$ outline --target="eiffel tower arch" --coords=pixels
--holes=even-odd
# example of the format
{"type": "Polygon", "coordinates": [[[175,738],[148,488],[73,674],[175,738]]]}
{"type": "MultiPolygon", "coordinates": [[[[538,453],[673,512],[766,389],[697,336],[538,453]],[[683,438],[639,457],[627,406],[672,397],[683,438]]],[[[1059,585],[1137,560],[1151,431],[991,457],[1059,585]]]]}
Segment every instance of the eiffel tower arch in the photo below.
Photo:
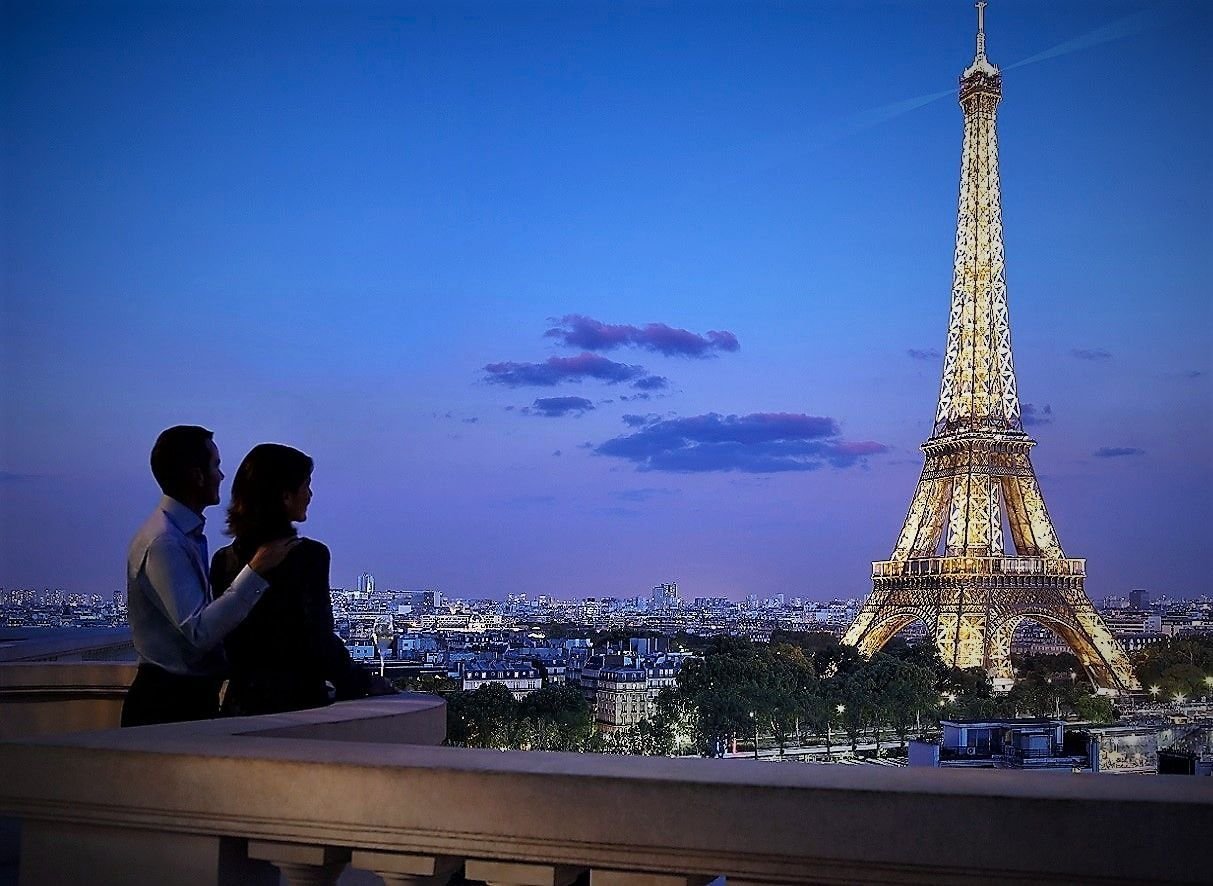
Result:
{"type": "Polygon", "coordinates": [[[1113,693],[1140,688],[1124,650],[1108,630],[1084,591],[1085,560],[1065,557],[1029,457],[1035,441],[1024,432],[1012,354],[1006,283],[995,111],[1001,99],[1001,73],[985,56],[984,2],[978,2],[977,55],[960,77],[959,101],[964,115],[961,176],[948,336],[933,434],[921,445],[926,461],[891,558],[873,563],[873,590],[842,641],[869,656],[910,623],[922,620],[945,662],[956,667],[984,667],[1000,689],[1014,682],[1009,650],[1014,629],[1025,620],[1033,620],[1056,632],[1074,652],[1099,691],[1113,693]]]}

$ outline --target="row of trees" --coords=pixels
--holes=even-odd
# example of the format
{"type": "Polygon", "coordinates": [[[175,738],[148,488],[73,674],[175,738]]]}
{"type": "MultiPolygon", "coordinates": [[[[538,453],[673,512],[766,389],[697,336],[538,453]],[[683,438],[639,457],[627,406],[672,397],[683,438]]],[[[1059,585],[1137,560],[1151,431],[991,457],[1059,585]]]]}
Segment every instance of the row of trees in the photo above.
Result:
{"type": "Polygon", "coordinates": [[[1135,664],[1138,676],[1143,686],[1160,699],[1213,697],[1213,635],[1176,638],[1148,646],[1137,655],[1135,664]]]}
{"type": "Polygon", "coordinates": [[[488,683],[471,692],[456,692],[447,696],[448,712],[448,742],[457,745],[488,748],[519,748],[573,751],[593,750],[596,733],[590,708],[578,687],[565,684],[549,684],[517,701],[502,683],[488,683]]]}
{"type": "MultiPolygon", "coordinates": [[[[867,660],[826,634],[775,631],[768,645],[733,637],[699,638],[699,656],[684,663],[675,689],[662,691],[651,717],[632,728],[604,736],[594,729],[592,712],[576,686],[549,685],[518,702],[501,684],[489,684],[473,692],[449,694],[449,742],[460,745],[649,754],[695,753],[716,756],[738,743],[771,742],[781,750],[803,743],[848,744],[853,752],[861,741],[895,741],[903,747],[911,736],[935,727],[941,718],[1074,717],[1091,722],[1111,722],[1117,713],[1108,697],[1095,695],[1077,659],[1069,654],[1015,659],[1018,680],[1011,692],[995,694],[983,670],[946,668],[930,644],[909,645],[897,639],[867,660]]],[[[1168,692],[1210,693],[1204,678],[1213,672],[1213,639],[1194,639],[1158,644],[1138,659],[1138,671],[1144,684],[1158,683],[1168,692]]]]}

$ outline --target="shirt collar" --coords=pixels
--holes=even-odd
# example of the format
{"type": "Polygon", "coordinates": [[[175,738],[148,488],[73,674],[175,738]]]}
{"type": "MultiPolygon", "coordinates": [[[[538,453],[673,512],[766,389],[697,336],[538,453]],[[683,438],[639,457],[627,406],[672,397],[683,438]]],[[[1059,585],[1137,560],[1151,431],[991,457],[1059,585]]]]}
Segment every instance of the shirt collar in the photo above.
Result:
{"type": "Polygon", "coordinates": [[[201,531],[205,524],[205,518],[177,500],[167,495],[163,495],[159,506],[166,514],[174,525],[184,534],[188,535],[201,531]]]}

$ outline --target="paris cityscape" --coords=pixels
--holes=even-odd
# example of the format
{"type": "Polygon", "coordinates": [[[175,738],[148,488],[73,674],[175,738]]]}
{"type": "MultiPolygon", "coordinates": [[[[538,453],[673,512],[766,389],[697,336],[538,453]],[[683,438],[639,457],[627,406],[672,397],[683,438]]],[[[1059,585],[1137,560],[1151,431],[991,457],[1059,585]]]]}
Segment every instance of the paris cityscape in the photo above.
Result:
{"type": "MultiPolygon", "coordinates": [[[[426,3],[400,18],[319,7],[300,28],[253,16],[284,48],[243,58],[243,76],[274,68],[326,21],[342,51],[378,60],[343,68],[338,91],[427,83],[407,122],[349,121],[395,139],[415,163],[404,175],[431,215],[389,245],[375,226],[406,202],[386,172],[359,172],[386,188],[324,279],[312,284],[237,248],[231,277],[199,270],[174,299],[207,294],[232,317],[231,344],[170,343],[130,369],[99,371],[93,403],[77,396],[55,417],[37,405],[65,382],[40,373],[37,326],[114,268],[69,261],[57,275],[31,197],[48,173],[87,162],[59,146],[15,188],[29,255],[4,276],[18,354],[4,435],[0,658],[0,872],[0,883],[98,882],[314,882],[709,883],[934,882],[937,876],[1103,882],[1200,882],[1199,837],[1213,822],[1213,594],[1204,571],[1213,487],[1208,258],[1213,181],[1206,157],[1128,170],[1182,125],[1213,136],[1213,114],[1192,111],[1190,82],[1160,98],[1151,136],[1115,121],[1135,77],[1156,79],[1163,46],[1212,36],[1213,8],[1130,2],[1091,22],[1092,6],[988,3],[964,3],[879,7],[892,24],[940,27],[956,84],[841,116],[821,93],[783,82],[799,36],[855,28],[803,8],[747,4],[680,9],[469,5],[458,15],[426,3]],[[923,826],[888,812],[900,796],[960,823],[974,818],[974,797],[1024,804],[1003,826],[1047,818],[1059,798],[1096,825],[1023,830],[1007,846],[938,850],[875,837],[923,826]],[[154,566],[155,548],[132,543],[125,588],[114,564],[154,496],[144,455],[162,426],[204,420],[208,463],[168,484],[158,438],[150,464],[164,495],[146,526],[168,519],[190,578],[154,566]],[[731,92],[736,60],[698,69],[713,82],[699,95],[651,36],[673,25],[714,47],[733,33],[767,95],[750,106],[731,92]],[[279,536],[241,535],[256,441],[297,441],[306,471],[270,490],[279,536]],[[603,115],[549,135],[578,161],[536,176],[525,157],[545,140],[509,141],[513,121],[542,128],[601,91],[603,115]],[[676,131],[726,106],[755,133],[752,165],[735,165],[728,132],[664,143],[665,88],[691,104],[666,122],[676,131]],[[133,840],[136,861],[99,840],[57,852],[62,829],[152,827],[159,840],[202,840],[201,862],[133,840]],[[128,719],[150,680],[211,695],[209,714],[128,719]],[[591,810],[642,807],[648,790],[670,800],[648,829],[617,836],[591,810]],[[776,136],[779,90],[807,98],[826,124],[776,136]],[[202,808],[154,777],[157,757],[180,778],[230,779],[202,808]],[[1178,845],[1108,852],[1096,835],[1164,827],[1178,845]],[[1123,224],[1129,199],[1153,186],[1174,197],[1156,224],[1123,224]],[[66,763],[106,783],[107,752],[145,774],[120,786],[51,776],[66,763]],[[477,812],[570,790],[566,802],[488,825],[477,812]],[[827,243],[806,262],[780,260],[788,220],[827,243]],[[496,43],[518,27],[565,73],[550,82],[521,50],[496,43]],[[1129,242],[1145,257],[1176,256],[1152,306],[1129,242]],[[383,49],[416,27],[456,54],[399,56],[383,49]],[[395,250],[447,259],[442,273],[394,263],[367,275],[366,260],[395,250]],[[617,40],[630,44],[646,74],[604,87],[617,40]],[[634,104],[653,116],[643,144],[608,128],[634,104]],[[877,805],[823,813],[812,798],[839,787],[877,805]],[[743,264],[772,260],[770,274],[740,278],[717,260],[729,241],[743,264]],[[804,814],[843,822],[809,838],[774,824],[804,814]],[[521,90],[507,98],[461,65],[473,58],[521,90]],[[567,199],[597,174],[616,186],[576,211],[567,199]],[[730,829],[709,817],[714,804],[773,824],[730,829]],[[872,229],[829,245],[842,206],[872,229]],[[120,424],[97,409],[127,384],[134,404],[120,424]],[[629,178],[677,181],[653,204],[629,189],[629,178]],[[482,214],[483,201],[528,207],[519,226],[482,214]],[[899,168],[868,191],[859,168],[879,157],[899,168]],[[206,391],[182,400],[200,355],[214,368],[206,391]],[[204,646],[196,622],[246,607],[204,646]],[[532,235],[545,239],[548,269],[513,252],[532,235]],[[304,760],[330,773],[287,785],[283,775],[304,760]],[[625,265],[638,260],[666,292],[656,298],[625,265]],[[106,459],[72,434],[95,422],[106,459]],[[623,172],[596,149],[601,141],[635,163],[623,172]],[[309,790],[343,811],[306,811],[309,790]],[[164,645],[164,630],[188,650],[182,665],[164,645]],[[484,149],[481,160],[459,154],[465,136],[484,149]],[[300,619],[266,625],[257,607],[300,619]],[[678,161],[638,159],[659,144],[678,161]],[[155,819],[168,804],[193,823],[155,819]],[[299,579],[305,550],[321,571],[299,579]],[[449,252],[462,235],[482,253],[449,252]]],[[[19,153],[49,143],[32,73],[76,39],[105,58],[125,19],[88,38],[25,9],[13,21],[50,56],[21,55],[19,153]]],[[[298,212],[302,232],[332,193],[284,198],[272,181],[326,169],[354,189],[367,184],[334,161],[340,136],[275,172],[254,162],[249,194],[298,212]]],[[[200,32],[238,47],[246,23],[125,11],[171,45],[200,32]]],[[[890,34],[871,35],[855,90],[927,63],[890,34]]],[[[133,304],[174,323],[156,286],[182,245],[164,243],[127,282],[133,304]]],[[[264,237],[259,248],[298,260],[337,241],[264,237]]],[[[110,88],[156,98],[160,88],[110,58],[110,88]]],[[[86,306],[55,350],[96,348],[86,306]]],[[[123,169],[107,127],[85,128],[100,164],[123,169]]],[[[200,232],[232,216],[191,190],[184,176],[200,232]]],[[[289,106],[255,140],[309,125],[289,106]]],[[[151,43],[135,56],[150,67],[178,64],[151,43]]],[[[250,124],[239,109],[210,118],[225,128],[250,124]]],[[[159,174],[126,171],[126,184],[149,187],[159,174]]],[[[92,211],[109,204],[103,188],[81,198],[92,211]]],[[[277,98],[241,81],[254,106],[277,98]]],[[[359,149],[369,169],[381,170],[378,148],[359,149]]],[[[71,99],[100,97],[72,79],[71,99]]],[[[291,227],[267,217],[245,231],[291,227]]]]}

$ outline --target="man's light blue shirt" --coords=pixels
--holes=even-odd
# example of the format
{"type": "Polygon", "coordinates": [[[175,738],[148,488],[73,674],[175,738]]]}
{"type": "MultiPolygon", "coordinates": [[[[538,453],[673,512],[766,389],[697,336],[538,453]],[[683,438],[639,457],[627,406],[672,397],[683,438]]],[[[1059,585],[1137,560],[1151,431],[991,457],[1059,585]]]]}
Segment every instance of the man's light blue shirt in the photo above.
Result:
{"type": "Polygon", "coordinates": [[[212,601],[209,583],[203,517],[166,494],[136,534],[129,549],[127,569],[128,618],[139,659],[180,675],[219,676],[226,664],[220,641],[245,618],[269,584],[248,566],[241,570],[226,593],[212,601]]]}

